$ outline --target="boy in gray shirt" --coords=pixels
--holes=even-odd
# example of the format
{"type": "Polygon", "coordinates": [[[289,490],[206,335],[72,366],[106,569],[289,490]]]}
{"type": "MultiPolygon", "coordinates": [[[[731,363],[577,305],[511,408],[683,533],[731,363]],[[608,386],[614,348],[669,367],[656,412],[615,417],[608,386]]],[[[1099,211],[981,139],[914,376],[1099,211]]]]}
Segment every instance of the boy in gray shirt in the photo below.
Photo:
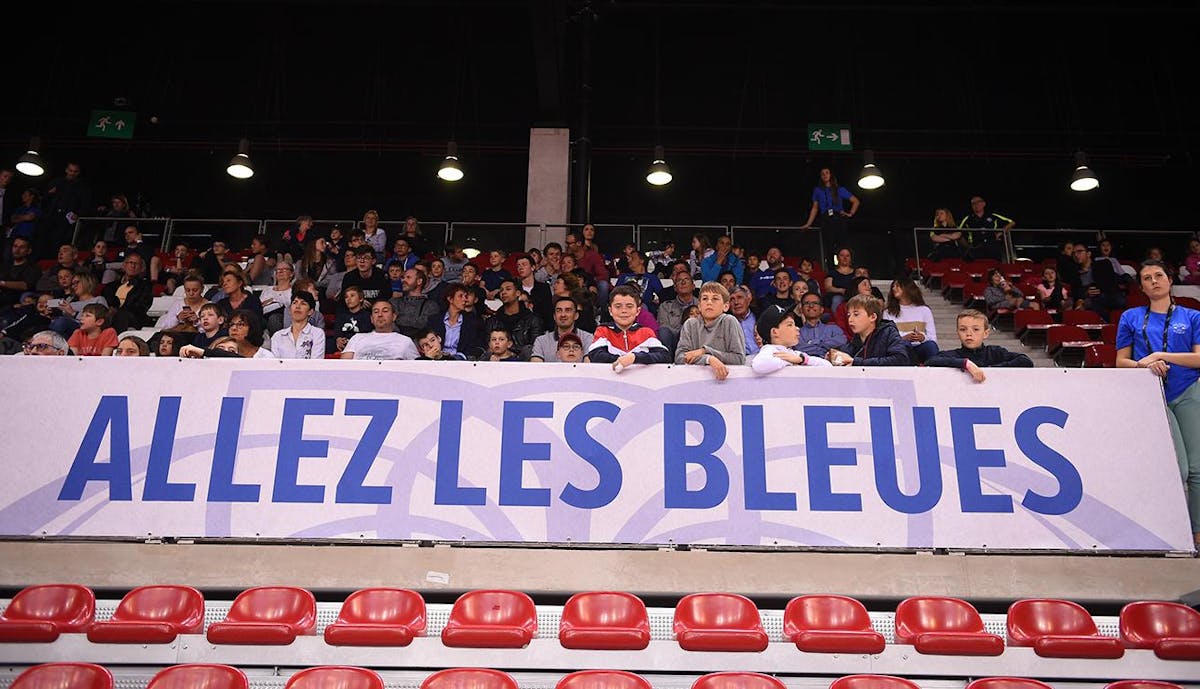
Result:
{"type": "Polygon", "coordinates": [[[675,364],[690,364],[709,365],[717,381],[725,379],[728,374],[728,365],[745,365],[745,336],[739,321],[727,312],[729,308],[729,294],[725,287],[716,282],[707,282],[700,288],[699,305],[700,315],[683,322],[675,357],[675,364]]]}

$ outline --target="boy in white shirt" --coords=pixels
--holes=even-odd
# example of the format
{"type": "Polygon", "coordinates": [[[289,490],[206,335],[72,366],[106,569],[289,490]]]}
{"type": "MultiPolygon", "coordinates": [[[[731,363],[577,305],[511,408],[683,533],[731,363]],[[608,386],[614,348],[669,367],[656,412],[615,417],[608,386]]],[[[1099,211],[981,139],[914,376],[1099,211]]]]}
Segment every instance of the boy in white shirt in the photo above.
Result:
{"type": "Polygon", "coordinates": [[[756,329],[764,344],[751,363],[752,370],[757,374],[762,375],[773,373],[790,365],[817,366],[832,366],[829,362],[823,359],[810,356],[804,352],[792,349],[800,343],[800,333],[792,312],[777,305],[766,307],[759,316],[756,325],[756,329]]]}

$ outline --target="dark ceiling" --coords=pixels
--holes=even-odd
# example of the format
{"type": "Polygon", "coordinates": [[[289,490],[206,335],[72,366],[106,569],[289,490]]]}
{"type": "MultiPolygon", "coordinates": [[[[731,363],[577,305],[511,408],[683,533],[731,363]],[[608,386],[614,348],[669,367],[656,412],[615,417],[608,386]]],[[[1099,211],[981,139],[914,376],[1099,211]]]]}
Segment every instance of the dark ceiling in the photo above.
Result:
{"type": "Polygon", "coordinates": [[[175,215],[356,217],[372,206],[391,219],[411,212],[428,219],[523,220],[529,126],[580,126],[586,24],[591,24],[591,216],[601,222],[802,223],[818,166],[831,163],[847,183],[857,174],[862,146],[872,147],[889,180],[883,190],[864,192],[863,225],[883,229],[927,223],[937,205],[961,211],[976,192],[1026,227],[1189,227],[1192,213],[1185,202],[1197,180],[1193,41],[1199,13],[1194,2],[979,2],[931,3],[665,2],[554,0],[459,2],[138,3],[102,12],[31,2],[8,12],[8,26],[26,27],[36,56],[11,48],[0,131],[3,160],[13,161],[30,135],[41,134],[53,171],[78,158],[97,193],[140,193],[156,211],[175,215]],[[125,98],[139,117],[133,142],[87,139],[83,134],[90,109],[108,107],[125,98]],[[856,151],[832,156],[807,152],[804,139],[808,122],[850,122],[856,151]],[[1103,183],[1099,192],[1083,196],[1066,190],[1075,149],[1087,150],[1103,183]],[[250,137],[258,175],[237,183],[222,172],[240,136],[250,137]],[[665,146],[676,180],[666,189],[650,189],[643,179],[656,139],[665,146]],[[457,139],[467,178],[451,188],[433,175],[451,137],[457,139]]]}

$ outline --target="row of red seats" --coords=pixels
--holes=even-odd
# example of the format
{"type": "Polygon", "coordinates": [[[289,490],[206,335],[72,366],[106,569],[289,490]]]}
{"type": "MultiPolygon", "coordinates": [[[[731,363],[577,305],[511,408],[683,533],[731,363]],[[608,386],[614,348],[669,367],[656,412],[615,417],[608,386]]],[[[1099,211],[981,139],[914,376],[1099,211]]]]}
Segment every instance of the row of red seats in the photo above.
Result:
{"type": "MultiPolygon", "coordinates": [[[[184,586],[145,586],[127,593],[109,621],[94,621],[95,598],[91,589],[77,585],[41,585],[18,592],[0,619],[0,642],[52,642],[62,633],[86,633],[90,641],[101,643],[169,643],[179,634],[204,633],[204,600],[196,589],[184,586]]],[[[1153,649],[1161,659],[1200,660],[1200,612],[1178,603],[1144,601],[1127,604],[1120,613],[1120,638],[1101,636],[1090,614],[1078,604],[1063,600],[1031,599],[1014,602],[1007,615],[1007,645],[1029,647],[1043,657],[1121,658],[1126,648],[1153,649]]],[[[930,655],[1001,655],[1006,640],[986,631],[981,616],[967,601],[944,597],[912,597],[900,603],[895,615],[895,641],[930,655]]],[[[214,644],[285,644],[316,631],[316,602],[311,592],[297,587],[256,587],[238,594],[225,619],[207,627],[207,639],[214,644]]],[[[344,601],[336,622],[324,628],[324,640],[333,646],[405,646],[426,631],[426,606],[419,593],[406,589],[370,588],[354,592],[344,601]]],[[[791,600],[784,611],[784,635],[802,651],[824,653],[880,653],[886,639],[873,629],[867,609],[856,599],[834,595],[806,595],[791,600]]],[[[674,611],[674,634],[682,649],[692,651],[764,651],[770,642],[754,603],[741,595],[703,592],[682,597],[674,611]]],[[[651,637],[648,612],[641,598],[623,592],[585,592],[574,595],[563,608],[558,635],[562,646],[569,649],[638,650],[648,647],[651,637]]],[[[537,610],[530,596],[516,591],[482,590],[465,593],[455,603],[440,638],[447,647],[522,648],[537,635],[537,610]]]]}
{"type": "MultiPolygon", "coordinates": [[[[110,671],[102,666],[85,663],[51,663],[32,667],[18,676],[9,689],[114,689],[114,678],[110,671]]],[[[249,681],[244,672],[231,666],[206,664],[187,664],[170,667],[159,672],[149,682],[146,689],[249,689],[249,681]]],[[[384,689],[384,682],[378,673],[365,668],[346,666],[319,666],[300,671],[288,679],[284,689],[384,689]]],[[[497,670],[474,668],[453,668],[432,673],[421,684],[419,689],[520,689],[511,675],[497,670]]],[[[557,682],[555,689],[653,689],[651,683],[639,675],[628,672],[609,670],[586,670],[566,675],[557,682]]],[[[765,674],[745,672],[719,672],[701,676],[692,684],[691,689],[786,689],[785,684],[777,678],[765,674]]],[[[841,677],[831,682],[830,689],[919,689],[918,685],[907,679],[885,675],[860,674],[841,677]]],[[[1013,677],[994,677],[973,680],[965,689],[1051,689],[1049,685],[1037,680],[1013,677]]],[[[1108,684],[1104,689],[1181,689],[1178,685],[1160,681],[1126,680],[1108,684]]]]}

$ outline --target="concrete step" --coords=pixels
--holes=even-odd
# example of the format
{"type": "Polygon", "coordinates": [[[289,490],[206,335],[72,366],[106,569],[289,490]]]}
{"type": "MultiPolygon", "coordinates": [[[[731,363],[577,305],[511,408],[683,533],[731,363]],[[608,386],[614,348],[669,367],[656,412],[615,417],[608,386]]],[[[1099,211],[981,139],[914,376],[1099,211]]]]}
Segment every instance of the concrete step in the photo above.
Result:
{"type": "MultiPolygon", "coordinates": [[[[951,349],[957,347],[956,324],[957,315],[963,308],[960,300],[954,302],[945,299],[939,290],[932,290],[922,286],[925,301],[933,313],[939,337],[939,346],[943,349],[951,349]]],[[[1046,353],[1044,347],[1026,347],[1008,331],[994,329],[988,340],[989,344],[1001,346],[1012,351],[1022,352],[1029,356],[1036,367],[1054,367],[1055,363],[1046,353]]]]}

